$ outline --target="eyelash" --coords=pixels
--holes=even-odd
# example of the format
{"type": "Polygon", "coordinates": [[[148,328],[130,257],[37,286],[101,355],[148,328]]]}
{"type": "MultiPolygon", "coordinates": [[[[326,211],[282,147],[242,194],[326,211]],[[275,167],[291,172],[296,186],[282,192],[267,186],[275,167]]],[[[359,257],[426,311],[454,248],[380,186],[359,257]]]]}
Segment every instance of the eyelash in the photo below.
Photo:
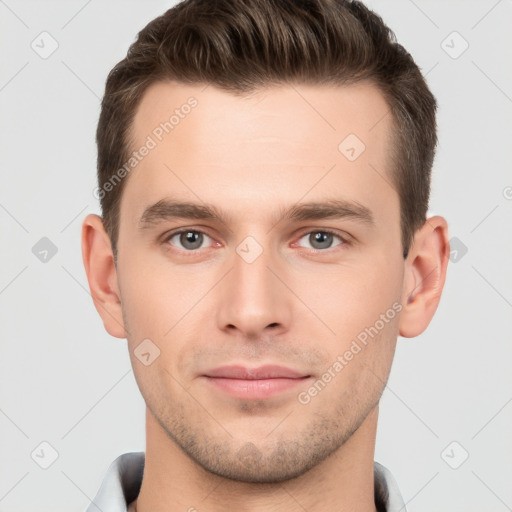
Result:
{"type": "MultiPolygon", "coordinates": [[[[351,242],[348,237],[343,237],[336,231],[326,228],[321,229],[315,229],[302,232],[298,238],[299,242],[304,236],[316,233],[323,233],[332,235],[340,240],[342,242],[335,246],[324,249],[305,248],[301,246],[301,249],[305,249],[314,254],[323,253],[327,253],[333,250],[337,247],[341,246],[341,251],[344,246],[350,246],[351,242]]],[[[181,234],[190,232],[202,234],[213,240],[213,238],[203,231],[196,229],[191,229],[187,228],[174,231],[166,235],[162,241],[162,244],[166,245],[174,237],[181,234]]],[[[177,249],[181,252],[193,256],[197,254],[200,249],[186,250],[188,249],[177,249]]]]}

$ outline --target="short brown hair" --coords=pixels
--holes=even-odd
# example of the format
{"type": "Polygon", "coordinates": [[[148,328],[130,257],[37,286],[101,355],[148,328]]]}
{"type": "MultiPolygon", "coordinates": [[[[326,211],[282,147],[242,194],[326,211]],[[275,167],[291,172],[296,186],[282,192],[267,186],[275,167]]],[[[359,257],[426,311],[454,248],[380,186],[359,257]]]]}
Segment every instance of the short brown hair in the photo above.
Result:
{"type": "Polygon", "coordinates": [[[184,0],[146,25],[128,51],[126,57],[115,66],[108,75],[96,136],[98,151],[97,170],[103,221],[116,257],[119,226],[119,209],[125,178],[107,193],[103,187],[128,160],[132,144],[131,133],[134,116],[146,89],[156,81],[173,80],[186,84],[208,83],[234,94],[242,95],[272,84],[300,83],[313,85],[328,84],[350,84],[366,80],[376,85],[386,100],[392,117],[394,145],[390,153],[393,162],[392,181],[399,196],[403,255],[407,256],[415,232],[426,220],[430,191],[430,178],[437,140],[436,115],[437,103],[412,57],[396,40],[394,33],[386,26],[381,18],[358,1],[332,0],[184,0]]]}

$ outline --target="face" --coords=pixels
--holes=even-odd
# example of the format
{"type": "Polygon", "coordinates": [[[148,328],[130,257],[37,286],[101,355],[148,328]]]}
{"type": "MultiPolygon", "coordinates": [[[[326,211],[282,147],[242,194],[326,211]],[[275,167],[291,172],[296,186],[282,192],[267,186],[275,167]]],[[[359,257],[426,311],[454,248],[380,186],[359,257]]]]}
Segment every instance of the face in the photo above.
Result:
{"type": "Polygon", "coordinates": [[[302,474],[342,447],[377,405],[390,371],[396,342],[404,272],[401,243],[399,197],[391,184],[389,155],[391,128],[386,102],[374,86],[364,83],[352,86],[282,86],[263,89],[247,97],[237,97],[211,86],[188,86],[170,82],[155,84],[146,92],[133,124],[133,148],[150,147],[131,170],[121,200],[117,274],[124,320],[135,377],[149,410],[168,437],[206,471],[245,482],[276,482],[302,474]],[[149,352],[143,365],[138,358],[141,352],[149,352]]]}

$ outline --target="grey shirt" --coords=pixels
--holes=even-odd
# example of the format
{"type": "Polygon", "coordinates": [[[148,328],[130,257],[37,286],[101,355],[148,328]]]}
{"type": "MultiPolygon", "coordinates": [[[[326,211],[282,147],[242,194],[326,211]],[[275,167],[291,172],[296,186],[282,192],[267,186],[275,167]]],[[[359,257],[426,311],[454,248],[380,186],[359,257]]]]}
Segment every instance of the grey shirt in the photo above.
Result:
{"type": "MultiPolygon", "coordinates": [[[[116,458],[109,467],[104,477],[101,485],[94,499],[84,512],[129,512],[129,506],[137,497],[141,486],[145,460],[145,452],[133,452],[123,454],[116,458]]],[[[406,512],[405,505],[397,484],[391,472],[378,462],[374,462],[375,496],[375,504],[379,512],[406,512]]]]}

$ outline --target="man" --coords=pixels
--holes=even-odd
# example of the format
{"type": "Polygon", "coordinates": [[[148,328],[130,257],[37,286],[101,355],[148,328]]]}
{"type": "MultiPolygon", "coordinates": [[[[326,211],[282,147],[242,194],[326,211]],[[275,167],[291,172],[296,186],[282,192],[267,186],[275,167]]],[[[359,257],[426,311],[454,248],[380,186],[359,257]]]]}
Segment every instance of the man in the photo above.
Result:
{"type": "Polygon", "coordinates": [[[88,511],[172,512],[179,510],[309,510],[405,511],[405,506],[397,485],[387,468],[373,461],[379,401],[389,376],[398,335],[414,338],[425,330],[437,309],[445,279],[449,251],[447,223],[441,216],[426,218],[432,165],[436,143],[435,100],[413,60],[379,18],[360,3],[343,1],[187,0],[148,24],[108,77],[98,128],[98,190],[103,216],[88,215],[82,225],[83,258],[93,300],[109,334],[127,340],[135,378],[146,404],[146,452],[122,455],[114,461],[88,511]]]}

